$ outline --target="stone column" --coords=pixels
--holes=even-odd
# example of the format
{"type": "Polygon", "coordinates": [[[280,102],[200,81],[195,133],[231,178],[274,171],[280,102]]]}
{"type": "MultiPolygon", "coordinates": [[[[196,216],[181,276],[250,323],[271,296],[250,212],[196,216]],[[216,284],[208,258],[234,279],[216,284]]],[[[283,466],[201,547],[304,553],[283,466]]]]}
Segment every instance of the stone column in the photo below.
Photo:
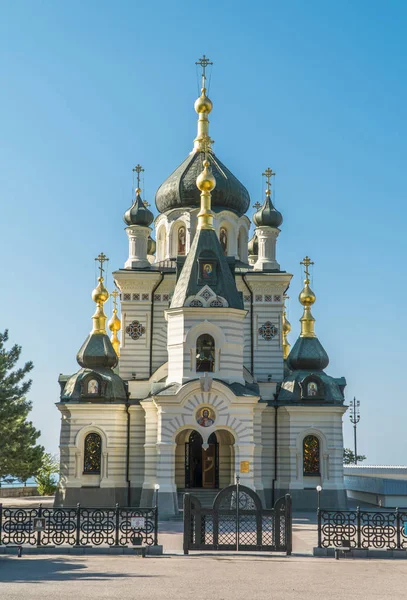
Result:
{"type": "Polygon", "coordinates": [[[145,411],[145,441],[144,448],[145,456],[144,479],[142,487],[140,503],[142,507],[152,506],[155,485],[157,481],[156,465],[157,461],[157,409],[151,400],[145,400],[140,402],[145,411]]]}
{"type": "Polygon", "coordinates": [[[258,242],[258,255],[256,263],[254,265],[254,270],[257,271],[270,270],[274,269],[279,270],[280,266],[276,259],[276,241],[280,231],[278,228],[265,226],[256,228],[255,233],[257,234],[258,242]]]}
{"type": "Polygon", "coordinates": [[[148,238],[152,228],[136,225],[131,225],[125,229],[129,239],[129,255],[128,259],[125,263],[125,268],[143,268],[150,265],[147,256],[147,252],[148,238]]]}

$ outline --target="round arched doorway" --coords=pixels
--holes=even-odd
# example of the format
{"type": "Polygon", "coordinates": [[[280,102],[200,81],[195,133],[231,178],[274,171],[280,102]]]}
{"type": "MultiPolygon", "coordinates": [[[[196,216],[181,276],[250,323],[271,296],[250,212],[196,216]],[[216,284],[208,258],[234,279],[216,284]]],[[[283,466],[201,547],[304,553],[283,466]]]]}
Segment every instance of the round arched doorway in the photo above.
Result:
{"type": "Polygon", "coordinates": [[[234,482],[235,461],[234,452],[234,436],[226,430],[217,430],[209,436],[207,443],[203,443],[203,438],[198,431],[189,429],[180,432],[176,439],[175,476],[176,484],[178,489],[220,489],[234,482]]]}

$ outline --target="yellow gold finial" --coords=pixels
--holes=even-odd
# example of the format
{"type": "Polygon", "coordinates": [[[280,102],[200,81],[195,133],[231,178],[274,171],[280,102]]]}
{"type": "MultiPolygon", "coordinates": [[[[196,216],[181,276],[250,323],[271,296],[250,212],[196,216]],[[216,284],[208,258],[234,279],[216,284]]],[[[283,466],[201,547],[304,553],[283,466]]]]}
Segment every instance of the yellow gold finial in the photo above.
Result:
{"type": "Polygon", "coordinates": [[[314,330],[314,326],[315,320],[311,313],[311,306],[315,303],[316,297],[309,285],[310,281],[309,266],[314,264],[307,255],[300,264],[305,266],[305,272],[304,287],[299,296],[299,301],[304,307],[304,313],[300,320],[301,324],[301,332],[300,337],[316,337],[314,330]]]}
{"type": "Polygon", "coordinates": [[[115,351],[118,357],[120,357],[120,342],[118,337],[118,333],[121,328],[121,322],[117,315],[118,310],[117,307],[117,298],[119,294],[116,289],[110,294],[113,298],[113,303],[114,305],[112,317],[109,321],[108,326],[112,334],[110,338],[115,351]]]}
{"type": "Polygon", "coordinates": [[[206,158],[203,162],[203,170],[198,177],[196,181],[196,185],[201,192],[201,208],[198,217],[198,229],[214,229],[213,224],[213,215],[211,209],[211,193],[216,186],[216,180],[211,171],[210,162],[207,157],[207,145],[205,151],[206,158]]]}
{"type": "Polygon", "coordinates": [[[199,151],[203,151],[203,147],[205,139],[209,145],[207,151],[211,150],[211,143],[213,143],[209,136],[209,123],[208,116],[212,109],[213,105],[211,101],[206,94],[206,69],[209,65],[213,65],[205,55],[196,62],[196,65],[202,66],[202,82],[201,95],[195,102],[194,107],[199,116],[198,119],[198,131],[197,136],[194,141],[194,147],[193,151],[197,152],[199,151]]]}
{"type": "Polygon", "coordinates": [[[284,299],[284,304],[282,316],[282,323],[283,345],[283,356],[285,361],[288,357],[291,347],[288,341],[287,337],[291,330],[291,325],[287,318],[286,313],[286,301],[290,298],[285,293],[283,297],[284,299]]]}
{"type": "Polygon", "coordinates": [[[98,284],[92,293],[92,299],[97,305],[95,313],[92,317],[93,321],[93,329],[92,333],[97,333],[106,334],[106,329],[105,327],[107,318],[104,312],[103,306],[109,297],[109,293],[103,284],[104,280],[103,275],[104,269],[103,264],[109,260],[102,251],[95,260],[95,261],[99,262],[100,275],[98,279],[98,284]]]}

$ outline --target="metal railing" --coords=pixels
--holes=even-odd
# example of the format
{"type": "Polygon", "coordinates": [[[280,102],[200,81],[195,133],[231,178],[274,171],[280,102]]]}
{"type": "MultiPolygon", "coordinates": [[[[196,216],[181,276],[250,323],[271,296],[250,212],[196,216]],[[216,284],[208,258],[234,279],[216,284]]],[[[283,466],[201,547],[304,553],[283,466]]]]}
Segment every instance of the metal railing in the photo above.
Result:
{"type": "Polygon", "coordinates": [[[357,510],[342,511],[318,510],[318,547],[323,548],[334,547],[338,548],[343,546],[343,542],[349,542],[351,549],[373,549],[407,550],[407,509],[390,511],[366,511],[357,507],[357,510]]]}
{"type": "Polygon", "coordinates": [[[115,547],[122,547],[148,545],[158,545],[158,512],[157,507],[149,508],[128,508],[117,505],[113,508],[86,508],[79,505],[71,508],[46,508],[41,505],[35,508],[26,508],[6,507],[0,504],[0,545],[29,545],[38,547],[67,545],[77,547],[85,547],[105,545],[115,547]]]}

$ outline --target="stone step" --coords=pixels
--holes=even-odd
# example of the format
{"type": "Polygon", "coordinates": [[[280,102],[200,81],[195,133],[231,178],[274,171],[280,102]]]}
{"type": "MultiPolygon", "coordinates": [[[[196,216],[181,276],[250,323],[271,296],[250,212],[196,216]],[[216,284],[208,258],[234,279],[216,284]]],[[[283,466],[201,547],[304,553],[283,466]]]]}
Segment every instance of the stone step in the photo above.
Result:
{"type": "Polygon", "coordinates": [[[179,508],[182,509],[183,503],[183,497],[186,492],[200,500],[201,506],[207,508],[211,508],[214,500],[220,490],[218,489],[190,488],[192,489],[178,490],[178,498],[179,508]]]}

